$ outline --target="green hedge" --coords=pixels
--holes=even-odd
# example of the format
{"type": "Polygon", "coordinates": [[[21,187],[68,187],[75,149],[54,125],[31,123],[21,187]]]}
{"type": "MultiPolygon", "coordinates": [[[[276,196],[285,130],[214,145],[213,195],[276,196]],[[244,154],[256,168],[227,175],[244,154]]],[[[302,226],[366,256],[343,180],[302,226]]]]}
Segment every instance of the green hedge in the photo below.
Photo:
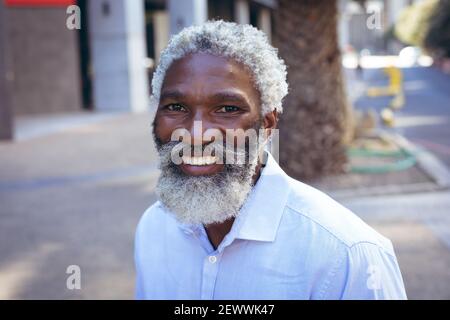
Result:
{"type": "Polygon", "coordinates": [[[394,28],[394,33],[399,40],[406,44],[415,46],[424,47],[424,41],[430,27],[430,18],[439,2],[439,0],[424,0],[422,1],[407,7],[401,12],[394,28]]]}

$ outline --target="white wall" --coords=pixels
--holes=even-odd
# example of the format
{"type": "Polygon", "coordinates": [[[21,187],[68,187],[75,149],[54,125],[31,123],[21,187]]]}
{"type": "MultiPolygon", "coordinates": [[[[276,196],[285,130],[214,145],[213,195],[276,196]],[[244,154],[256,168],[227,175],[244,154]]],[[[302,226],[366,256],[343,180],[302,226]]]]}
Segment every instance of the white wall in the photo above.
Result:
{"type": "Polygon", "coordinates": [[[208,16],[207,7],[207,0],[167,0],[168,4],[170,20],[170,30],[171,34],[176,34],[181,31],[185,27],[200,24],[207,21],[207,14],[208,16]]]}
{"type": "Polygon", "coordinates": [[[127,110],[135,112],[143,111],[148,108],[149,94],[148,79],[144,62],[147,55],[146,50],[145,25],[144,16],[144,0],[127,1],[119,0],[105,0],[103,1],[89,1],[89,27],[93,74],[94,107],[98,110],[112,111],[119,110],[127,110]]]}
{"type": "Polygon", "coordinates": [[[235,18],[237,23],[242,24],[249,24],[250,22],[250,13],[249,4],[248,0],[236,0],[234,3],[234,12],[235,18]]]}

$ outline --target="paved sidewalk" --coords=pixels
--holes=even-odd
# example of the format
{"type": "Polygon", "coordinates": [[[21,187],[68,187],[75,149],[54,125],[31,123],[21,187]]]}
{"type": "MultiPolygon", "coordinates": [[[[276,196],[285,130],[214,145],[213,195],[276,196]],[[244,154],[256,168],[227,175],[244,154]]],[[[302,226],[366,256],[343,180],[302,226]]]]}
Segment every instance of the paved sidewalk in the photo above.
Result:
{"type": "Polygon", "coordinates": [[[87,298],[92,299],[120,298],[127,299],[133,298],[134,286],[133,243],[134,230],[139,218],[146,208],[154,202],[153,187],[156,178],[155,155],[150,129],[150,120],[147,114],[135,115],[125,114],[115,118],[95,122],[89,121],[58,133],[11,143],[0,143],[0,299],[26,299],[30,298],[57,299],[87,298]],[[82,290],[67,290],[66,285],[66,270],[69,265],[78,265],[81,269],[82,290]]]}
{"type": "Polygon", "coordinates": [[[347,199],[340,201],[382,234],[392,240],[400,265],[409,299],[450,299],[450,191],[441,191],[416,194],[400,195],[347,199]]]}

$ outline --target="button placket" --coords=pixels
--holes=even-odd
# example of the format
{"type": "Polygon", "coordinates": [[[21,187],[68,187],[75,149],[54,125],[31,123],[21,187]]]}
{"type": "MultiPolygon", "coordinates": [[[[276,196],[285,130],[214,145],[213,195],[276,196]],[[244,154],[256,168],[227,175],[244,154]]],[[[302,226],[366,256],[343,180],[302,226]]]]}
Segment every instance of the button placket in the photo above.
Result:
{"type": "Polygon", "coordinates": [[[201,299],[209,300],[213,299],[216,279],[218,273],[221,255],[220,252],[216,254],[211,254],[205,257],[203,265],[202,286],[201,299]]]}

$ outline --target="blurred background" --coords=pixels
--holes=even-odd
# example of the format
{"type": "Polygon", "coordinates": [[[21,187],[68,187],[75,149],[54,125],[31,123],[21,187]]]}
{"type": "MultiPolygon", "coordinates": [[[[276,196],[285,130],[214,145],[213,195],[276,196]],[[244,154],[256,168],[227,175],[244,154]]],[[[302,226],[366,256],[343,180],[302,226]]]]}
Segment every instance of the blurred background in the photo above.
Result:
{"type": "Polygon", "coordinates": [[[158,174],[151,132],[152,115],[148,108],[152,73],[170,36],[185,27],[212,19],[249,23],[264,31],[288,66],[289,94],[284,103],[284,114],[280,120],[279,162],[287,173],[322,190],[352,210],[382,234],[393,240],[409,299],[450,299],[450,0],[151,0],[0,0],[0,299],[132,299],[134,290],[133,239],[136,225],[142,213],[155,201],[154,186],[158,174]],[[68,285],[74,264],[80,271],[80,288],[68,285]]]}

